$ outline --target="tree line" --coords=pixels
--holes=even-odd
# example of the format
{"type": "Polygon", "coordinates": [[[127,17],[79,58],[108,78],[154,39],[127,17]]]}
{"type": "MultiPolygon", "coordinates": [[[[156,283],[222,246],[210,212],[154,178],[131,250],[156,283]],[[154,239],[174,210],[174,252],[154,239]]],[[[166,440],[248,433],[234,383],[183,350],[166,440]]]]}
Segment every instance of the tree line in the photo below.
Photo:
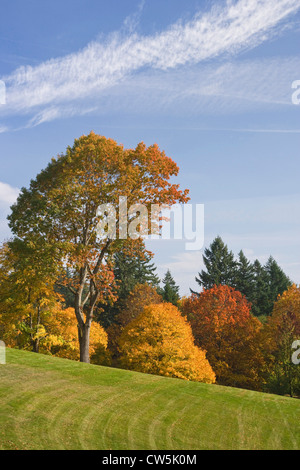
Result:
{"type": "Polygon", "coordinates": [[[196,278],[199,288],[187,298],[180,298],[179,289],[169,269],[160,283],[151,254],[141,238],[131,239],[124,237],[99,239],[96,228],[99,221],[98,206],[102,203],[118,204],[120,194],[128,197],[129,203],[168,204],[188,202],[188,191],[169,181],[179,172],[178,166],[155,145],[148,147],[141,143],[134,149],[125,149],[114,141],[92,133],[78,139],[31,181],[29,189],[23,188],[8,217],[13,236],[0,248],[0,336],[8,346],[22,348],[73,359],[186,379],[293,395],[299,394],[299,367],[291,362],[291,345],[300,335],[300,292],[271,256],[264,266],[257,260],[251,263],[241,250],[236,259],[219,235],[203,253],[204,268],[196,278]]]}

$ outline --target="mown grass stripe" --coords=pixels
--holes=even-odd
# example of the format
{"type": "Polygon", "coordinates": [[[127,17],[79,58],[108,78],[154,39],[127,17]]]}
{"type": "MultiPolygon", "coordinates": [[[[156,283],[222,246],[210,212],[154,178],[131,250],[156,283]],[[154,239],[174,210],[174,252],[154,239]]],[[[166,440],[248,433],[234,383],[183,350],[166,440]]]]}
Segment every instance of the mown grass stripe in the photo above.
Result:
{"type": "Polygon", "coordinates": [[[79,363],[22,351],[7,349],[7,365],[0,365],[0,449],[88,449],[119,450],[211,449],[300,449],[300,400],[226,387],[196,383],[79,363]]]}

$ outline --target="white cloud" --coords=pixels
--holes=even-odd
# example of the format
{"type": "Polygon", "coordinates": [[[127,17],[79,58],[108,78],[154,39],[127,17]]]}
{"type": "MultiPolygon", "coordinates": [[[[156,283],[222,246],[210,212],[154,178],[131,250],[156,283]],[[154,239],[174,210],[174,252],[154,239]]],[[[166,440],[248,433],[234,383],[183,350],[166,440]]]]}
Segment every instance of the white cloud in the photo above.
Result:
{"type": "Polygon", "coordinates": [[[11,186],[10,185],[6,183],[0,182],[0,204],[3,206],[11,205],[15,202],[17,198],[19,193],[19,189],[11,186]]]}
{"type": "Polygon", "coordinates": [[[13,187],[6,183],[0,182],[0,242],[10,237],[11,235],[6,218],[10,210],[10,206],[15,202],[17,198],[19,193],[19,188],[13,187]]]}
{"type": "MultiPolygon", "coordinates": [[[[114,34],[105,42],[93,42],[79,52],[45,62],[35,67],[21,67],[8,77],[4,77],[7,89],[7,103],[2,113],[36,113],[38,118],[33,118],[35,125],[48,119],[52,120],[63,114],[56,108],[68,102],[81,102],[88,98],[97,98],[102,92],[119,83],[132,74],[140,71],[145,67],[165,71],[184,65],[197,64],[223,55],[234,54],[242,50],[252,48],[268,39],[283,26],[286,19],[300,8],[299,0],[240,0],[226,2],[225,6],[214,6],[209,13],[195,15],[193,20],[184,24],[179,21],[165,31],[148,37],[135,34],[114,34]],[[44,112],[42,119],[38,117],[44,112]]],[[[215,83],[211,90],[205,90],[209,94],[215,94],[215,83]]]]}

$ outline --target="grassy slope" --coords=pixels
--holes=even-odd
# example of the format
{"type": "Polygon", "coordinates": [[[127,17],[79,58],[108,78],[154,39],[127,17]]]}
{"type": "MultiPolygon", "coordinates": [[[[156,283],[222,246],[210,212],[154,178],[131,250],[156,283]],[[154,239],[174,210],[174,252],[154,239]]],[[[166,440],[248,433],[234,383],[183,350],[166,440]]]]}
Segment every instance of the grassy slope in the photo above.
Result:
{"type": "Polygon", "coordinates": [[[105,449],[109,450],[126,449],[162,450],[167,449],[300,449],[300,400],[237,389],[189,382],[79,363],[17,350],[7,349],[7,365],[0,365],[0,449],[105,449]]]}

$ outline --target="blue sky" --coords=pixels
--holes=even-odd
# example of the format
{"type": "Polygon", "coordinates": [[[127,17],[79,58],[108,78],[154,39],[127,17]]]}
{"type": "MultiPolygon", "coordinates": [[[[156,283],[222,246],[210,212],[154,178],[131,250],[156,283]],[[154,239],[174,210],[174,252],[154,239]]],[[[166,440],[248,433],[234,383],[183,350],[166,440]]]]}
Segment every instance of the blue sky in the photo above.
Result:
{"type": "MultiPolygon", "coordinates": [[[[250,259],[265,262],[271,253],[295,283],[300,284],[300,191],[299,187],[300,107],[292,103],[292,83],[300,78],[300,0],[237,0],[233,1],[133,0],[80,0],[46,1],[1,0],[0,55],[0,78],[6,85],[6,103],[0,105],[1,172],[0,179],[0,240],[10,236],[5,219],[21,187],[27,185],[53,156],[64,151],[76,138],[93,130],[129,147],[135,147],[140,140],[149,145],[155,142],[180,166],[178,183],[190,189],[191,203],[205,204],[205,246],[209,245],[216,235],[220,235],[236,255],[241,248],[250,259]]],[[[149,241],[161,277],[169,267],[183,294],[195,287],[194,277],[202,267],[202,251],[186,251],[184,241],[149,241]]]]}

